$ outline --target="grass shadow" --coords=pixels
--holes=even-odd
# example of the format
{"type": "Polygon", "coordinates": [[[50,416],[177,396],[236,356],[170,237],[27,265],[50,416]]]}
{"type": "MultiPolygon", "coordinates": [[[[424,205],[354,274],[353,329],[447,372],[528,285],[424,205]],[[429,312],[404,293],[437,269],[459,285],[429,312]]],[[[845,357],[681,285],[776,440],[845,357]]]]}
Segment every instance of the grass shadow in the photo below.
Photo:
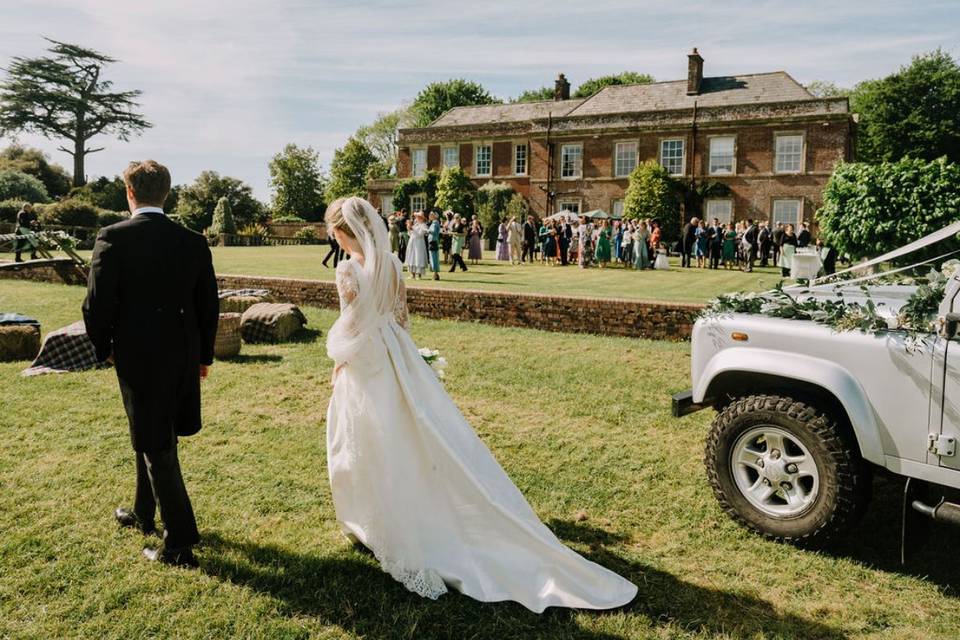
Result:
{"type": "Polygon", "coordinates": [[[322,331],[318,329],[303,328],[286,340],[285,339],[284,344],[295,343],[303,343],[303,344],[316,342],[319,337],[322,336],[322,331]]]}
{"type": "Polygon", "coordinates": [[[275,362],[279,362],[283,360],[283,356],[276,354],[244,354],[242,353],[228,360],[229,362],[242,364],[266,363],[275,362]]]}
{"type": "MultiPolygon", "coordinates": [[[[200,555],[202,570],[207,574],[270,596],[279,602],[285,616],[309,616],[366,638],[463,638],[501,640],[508,638],[543,639],[614,640],[620,636],[581,627],[582,616],[571,610],[552,608],[539,616],[513,602],[484,604],[453,592],[435,602],[413,595],[382,571],[371,557],[356,551],[343,551],[336,557],[299,553],[278,546],[231,540],[216,533],[204,533],[204,549],[200,555]]],[[[627,607],[610,613],[586,612],[589,617],[637,613],[648,618],[653,626],[671,624],[689,631],[718,633],[728,638],[781,637],[832,640],[847,638],[842,632],[808,619],[777,613],[770,603],[748,596],[716,590],[688,583],[656,568],[620,557],[602,546],[613,535],[578,524],[553,521],[559,532],[574,539],[599,541],[587,556],[633,581],[640,589],[637,599],[627,607]]]]}
{"type": "Polygon", "coordinates": [[[902,500],[904,487],[904,478],[887,473],[878,473],[874,478],[873,494],[869,509],[860,522],[845,536],[834,542],[824,553],[833,557],[844,557],[881,570],[910,576],[933,582],[942,587],[944,595],[956,598],[960,587],[960,559],[955,552],[957,537],[956,529],[946,524],[928,522],[921,518],[919,526],[928,528],[915,543],[908,546],[908,555],[906,565],[901,564],[900,553],[902,500]]]}

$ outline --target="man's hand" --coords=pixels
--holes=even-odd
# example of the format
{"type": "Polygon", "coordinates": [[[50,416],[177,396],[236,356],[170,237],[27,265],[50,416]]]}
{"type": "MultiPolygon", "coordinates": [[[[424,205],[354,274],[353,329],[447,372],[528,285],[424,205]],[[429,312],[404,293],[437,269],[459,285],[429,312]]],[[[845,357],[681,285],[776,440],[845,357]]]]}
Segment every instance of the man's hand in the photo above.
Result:
{"type": "Polygon", "coordinates": [[[201,364],[199,366],[199,376],[201,380],[205,380],[209,374],[209,365],[201,364]]]}
{"type": "Polygon", "coordinates": [[[115,359],[114,354],[112,351],[111,354],[106,358],[105,362],[111,365],[115,366],[115,359]]]}

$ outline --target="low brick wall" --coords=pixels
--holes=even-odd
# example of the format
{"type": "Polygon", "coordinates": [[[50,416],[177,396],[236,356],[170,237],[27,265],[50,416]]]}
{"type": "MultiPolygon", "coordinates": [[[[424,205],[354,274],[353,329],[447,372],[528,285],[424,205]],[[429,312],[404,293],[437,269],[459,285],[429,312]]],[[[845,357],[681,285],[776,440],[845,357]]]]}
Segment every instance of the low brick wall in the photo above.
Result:
{"type": "MultiPolygon", "coordinates": [[[[618,299],[569,297],[485,291],[411,287],[406,290],[410,313],[432,318],[480,322],[504,326],[534,328],[543,330],[669,340],[689,340],[694,320],[703,305],[618,299]]],[[[280,299],[304,305],[339,309],[338,296],[334,282],[221,274],[217,279],[221,289],[261,288],[270,290],[280,299]]]]}
{"type": "Polygon", "coordinates": [[[17,279],[75,285],[86,284],[87,273],[68,258],[56,258],[49,260],[26,261],[22,263],[8,262],[0,264],[0,279],[17,279]]]}

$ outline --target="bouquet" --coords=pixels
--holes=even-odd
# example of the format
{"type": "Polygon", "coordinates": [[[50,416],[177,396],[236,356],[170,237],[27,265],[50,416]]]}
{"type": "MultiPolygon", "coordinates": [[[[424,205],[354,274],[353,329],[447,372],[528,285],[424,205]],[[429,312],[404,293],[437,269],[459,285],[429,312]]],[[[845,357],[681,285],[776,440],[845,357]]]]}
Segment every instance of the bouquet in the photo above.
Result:
{"type": "Polygon", "coordinates": [[[439,350],[432,350],[428,348],[420,348],[419,351],[424,360],[434,371],[438,378],[443,379],[445,374],[445,369],[447,365],[446,359],[441,356],[439,350]]]}

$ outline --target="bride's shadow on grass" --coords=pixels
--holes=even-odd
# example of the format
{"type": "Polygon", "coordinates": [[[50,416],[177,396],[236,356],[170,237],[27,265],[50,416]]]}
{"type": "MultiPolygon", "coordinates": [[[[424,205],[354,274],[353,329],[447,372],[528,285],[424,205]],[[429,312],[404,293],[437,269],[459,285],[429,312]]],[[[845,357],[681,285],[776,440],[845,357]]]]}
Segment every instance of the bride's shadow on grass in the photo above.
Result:
{"type": "Polygon", "coordinates": [[[311,617],[368,638],[491,638],[613,640],[622,636],[583,628],[582,623],[594,616],[632,614],[636,620],[617,620],[616,626],[626,629],[638,624],[673,625],[686,631],[713,632],[732,638],[775,637],[802,637],[810,640],[847,638],[844,633],[814,621],[778,613],[770,603],[750,596],[707,588],[685,582],[666,572],[620,556],[604,548],[619,541],[614,534],[578,523],[551,521],[550,526],[563,539],[591,544],[587,557],[623,575],[639,587],[638,597],[626,607],[613,612],[578,612],[553,608],[538,616],[515,603],[483,604],[454,592],[433,602],[413,595],[382,571],[370,554],[346,550],[334,557],[292,552],[286,548],[227,539],[215,533],[205,533],[201,570],[222,580],[261,592],[283,603],[285,615],[311,617]]]}

